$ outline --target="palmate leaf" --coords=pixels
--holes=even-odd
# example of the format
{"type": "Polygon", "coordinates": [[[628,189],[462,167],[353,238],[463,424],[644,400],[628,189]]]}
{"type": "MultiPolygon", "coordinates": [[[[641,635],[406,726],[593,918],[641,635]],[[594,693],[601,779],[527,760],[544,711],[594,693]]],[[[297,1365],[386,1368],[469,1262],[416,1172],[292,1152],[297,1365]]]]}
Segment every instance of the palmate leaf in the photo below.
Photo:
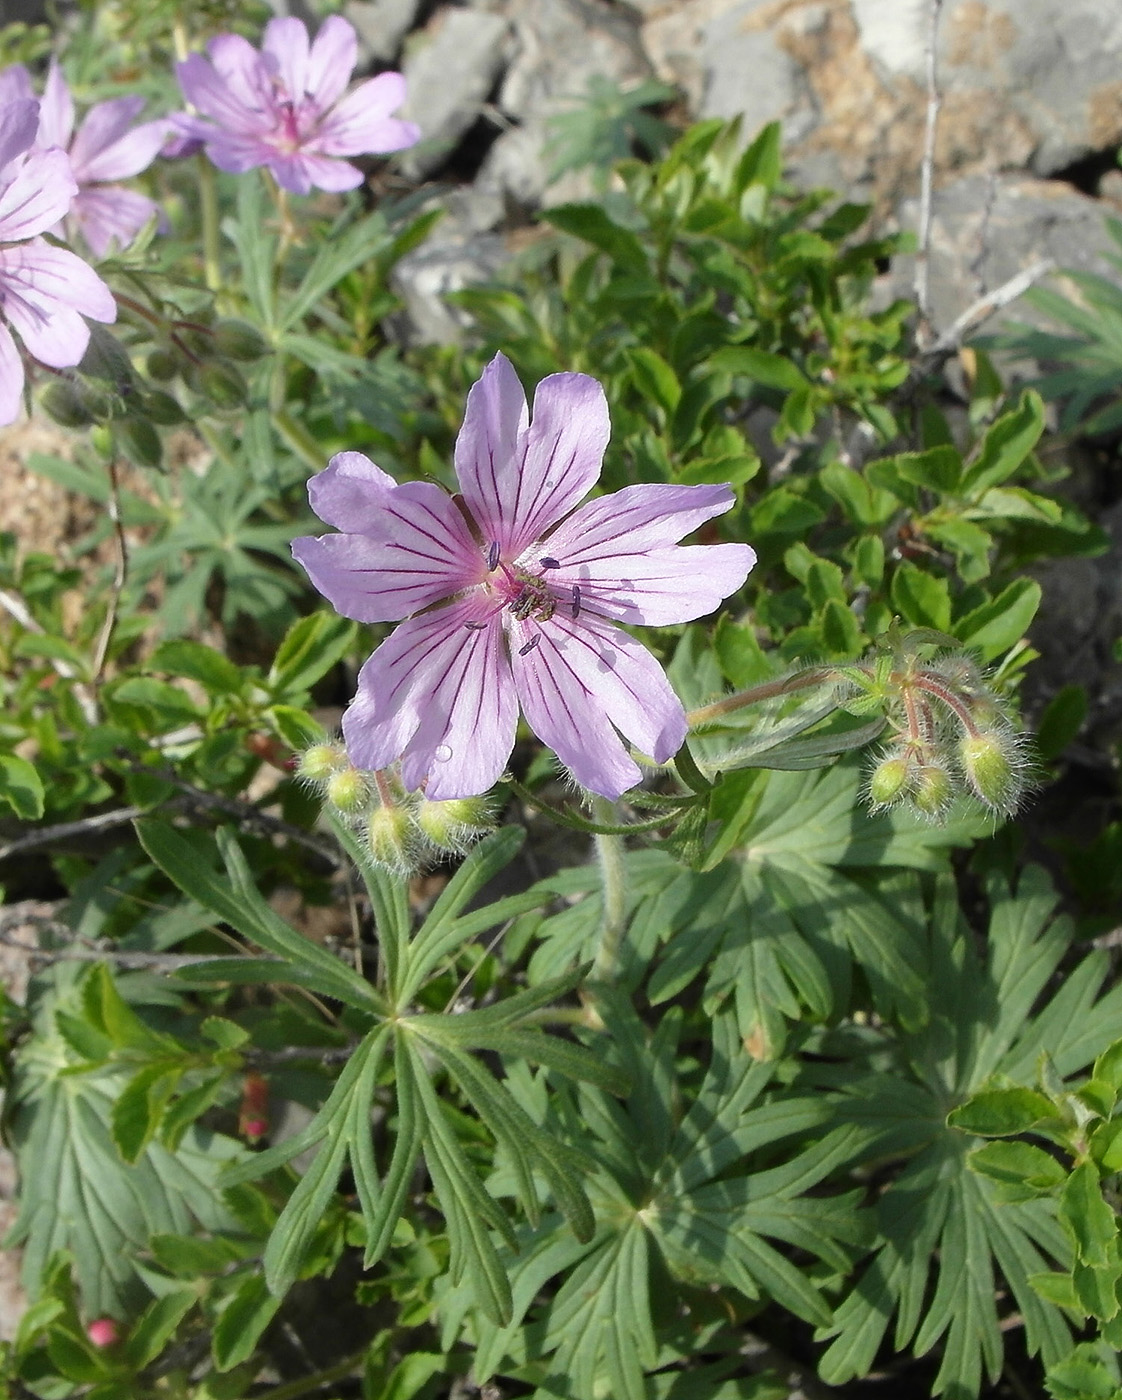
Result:
{"type": "Polygon", "coordinates": [[[13,1131],[21,1172],[21,1208],[7,1244],[24,1243],[24,1284],[33,1294],[45,1276],[48,1259],[61,1248],[72,1252],[85,1306],[90,1315],[117,1314],[142,1302],[148,1294],[136,1273],[136,1257],[155,1233],[185,1234],[197,1228],[217,1232],[236,1230],[237,1224],[223,1204],[219,1183],[222,1169],[245,1155],[245,1149],[234,1140],[189,1126],[174,1154],[155,1141],[148,1142],[133,1163],[123,1163],[111,1129],[114,1107],[129,1077],[128,1070],[105,1069],[80,1074],[81,1060],[52,1026],[54,1010],[43,1011],[43,1028],[20,1054],[16,1075],[13,1131]]]}
{"type": "MultiPolygon", "coordinates": [[[[838,1080],[842,1115],[868,1135],[863,1153],[877,1160],[904,1155],[912,1160],[876,1203],[880,1236],[877,1251],[823,1335],[835,1338],[822,1359],[822,1376],[833,1385],[867,1371],[895,1315],[894,1346],[923,1354],[941,1343],[942,1357],[934,1391],[965,1400],[1001,1372],[1003,1345],[994,1281],[1002,1278],[1024,1322],[1026,1348],[1051,1366],[1068,1354],[1072,1338],[1061,1308],[1037,1294],[1029,1277],[1070,1264],[1071,1242],[1057,1220],[1052,1198],[1011,1200],[989,1176],[970,1170],[969,1159],[983,1141],[947,1125],[947,1114],[995,1076],[1031,1088],[1042,1054],[1065,1076],[1083,1069],[1122,1033],[1122,987],[1099,996],[1110,965],[1098,951],[1081,961],[1050,1000],[1037,1005],[1071,941],[1069,921],[1055,917],[1056,897],[1044,872],[1030,867],[1012,891],[996,876],[987,884],[991,915],[984,959],[961,920],[951,881],[941,881],[929,917],[925,966],[932,997],[932,1018],[924,1027],[867,1037],[868,1072],[851,1062],[843,1074],[817,1069],[810,1073],[820,1084],[838,1080]]],[[[829,1036],[820,1048],[831,1054],[829,1036]]]]}
{"type": "MultiPolygon", "coordinates": [[[[617,999],[601,1007],[634,1085],[624,1109],[594,1088],[583,1087],[576,1102],[546,1095],[543,1083],[515,1073],[510,1080],[530,1114],[546,1115],[552,1103],[575,1138],[593,1149],[600,1166],[587,1185],[598,1223],[596,1235],[584,1246],[560,1229],[556,1216],[519,1232],[519,1257],[499,1246],[499,1256],[511,1271],[512,1321],[499,1329],[471,1307],[470,1291],[451,1289],[441,1309],[446,1346],[466,1327],[475,1349],[476,1380],[531,1363],[547,1394],[554,1388],[580,1400],[601,1394],[645,1400],[648,1374],[665,1359],[656,1338],[654,1281],[669,1271],[695,1288],[731,1288],[750,1298],[774,1298],[804,1318],[825,1322],[831,1311],[809,1279],[781,1248],[789,1245],[846,1270],[865,1233],[852,1196],[810,1196],[806,1194],[852,1155],[861,1131],[851,1124],[833,1128],[780,1166],[753,1173],[744,1169],[754,1150],[797,1135],[813,1134],[831,1119],[831,1107],[823,1096],[761,1104],[758,1099],[771,1077],[770,1068],[744,1055],[732,1016],[717,1020],[708,1071],[683,1115],[679,1106],[682,1089],[674,1073],[680,1018],[668,1015],[650,1045],[625,1001],[617,999]],[[548,1303],[539,1304],[552,1279],[561,1279],[548,1303]]],[[[514,1169],[492,1185],[517,1190],[514,1169]]]]}

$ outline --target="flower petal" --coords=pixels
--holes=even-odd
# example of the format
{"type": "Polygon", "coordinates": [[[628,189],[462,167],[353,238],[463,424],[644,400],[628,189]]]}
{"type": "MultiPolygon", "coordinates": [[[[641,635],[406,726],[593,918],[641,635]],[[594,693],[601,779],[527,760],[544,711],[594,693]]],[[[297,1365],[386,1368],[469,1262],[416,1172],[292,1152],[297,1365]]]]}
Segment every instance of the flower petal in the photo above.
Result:
{"type": "Polygon", "coordinates": [[[271,172],[279,185],[293,193],[305,195],[314,187],[331,192],[340,192],[356,188],[363,183],[365,176],[358,168],[341,160],[318,156],[303,151],[292,155],[271,154],[267,162],[271,172]]]}
{"type": "Polygon", "coordinates": [[[0,426],[6,426],[16,420],[20,412],[24,379],[23,362],[12,336],[5,326],[0,325],[0,426]]]}
{"type": "Polygon", "coordinates": [[[164,121],[152,121],[129,129],[132,122],[144,106],[143,98],[120,98],[97,104],[88,111],[69,150],[75,177],[80,183],[111,181],[131,178],[146,169],[160,151],[166,139],[168,127],[164,121]]]}
{"type": "Polygon", "coordinates": [[[517,556],[579,501],[597,480],[610,431],[607,403],[598,381],[581,374],[554,374],[541,381],[535,395],[532,422],[525,428],[525,400],[516,375],[506,358],[498,354],[470,392],[464,423],[456,443],[456,467],[466,500],[485,538],[498,540],[506,558],[517,556]]]}
{"type": "Polygon", "coordinates": [[[84,261],[69,251],[39,242],[0,250],[0,299],[6,319],[21,337],[32,356],[55,368],[69,367],[81,361],[90,337],[83,315],[108,323],[116,319],[116,303],[108,287],[84,261]]]}
{"type": "Polygon", "coordinates": [[[656,660],[644,647],[618,629],[593,618],[570,619],[559,612],[546,622],[522,624],[527,640],[517,647],[512,623],[511,663],[520,702],[531,729],[553,749],[581,786],[613,800],[639,781],[641,772],[624,748],[616,729],[658,762],[665,762],[678,750],[686,735],[685,711],[656,660]],[[541,639],[529,650],[523,650],[534,633],[541,639]]]}
{"type": "Polygon", "coordinates": [[[276,73],[288,96],[294,103],[299,103],[309,87],[309,39],[306,25],[298,18],[287,16],[271,19],[265,28],[261,49],[266,66],[276,73]]]}
{"type": "Polygon", "coordinates": [[[306,90],[324,112],[341,97],[346,88],[357,61],[357,36],[353,25],[339,15],[331,15],[323,21],[311,46],[309,55],[306,90]]]}
{"type": "Polygon", "coordinates": [[[400,73],[386,72],[362,83],[346,96],[322,122],[315,138],[315,148],[326,155],[347,157],[363,154],[383,154],[402,149],[415,143],[420,138],[420,129],[414,123],[393,119],[390,114],[401,105],[405,97],[405,81],[400,73]]]}
{"type": "Polygon", "coordinates": [[[55,147],[66,149],[69,145],[74,126],[74,107],[70,91],[56,59],[52,57],[40,104],[40,118],[37,145],[44,149],[55,147]]]}
{"type": "Polygon", "coordinates": [[[176,74],[185,98],[204,116],[218,123],[224,131],[243,135],[258,134],[270,126],[271,118],[260,102],[254,65],[259,65],[259,56],[248,42],[236,35],[222,35],[211,42],[210,51],[215,61],[214,65],[197,52],[176,65],[176,74]],[[218,71],[219,56],[227,60],[224,65],[225,71],[218,71]]]}
{"type": "Polygon", "coordinates": [[[380,769],[400,758],[404,785],[413,791],[426,782],[426,795],[436,801],[483,794],[499,778],[513,748],[518,711],[501,624],[489,599],[480,592],[405,622],[373,653],[360,672],[357,696],[343,718],[343,731],[351,761],[363,768],[380,769]],[[485,622],[482,628],[468,629],[468,622],[485,622]]]}
{"type": "MultiPolygon", "coordinates": [[[[11,243],[30,238],[52,227],[65,215],[78,188],[73,178],[67,154],[58,148],[47,151],[31,150],[18,165],[9,168],[10,181],[0,194],[0,242],[11,243]]],[[[2,134],[0,134],[0,156],[2,156],[2,134]]]]}
{"type": "Polygon", "coordinates": [[[14,64],[0,70],[0,105],[21,101],[35,101],[35,95],[28,69],[23,64],[14,64]]]}
{"type": "Polygon", "coordinates": [[[728,510],[735,500],[729,487],[645,484],[628,487],[582,505],[532,551],[533,558],[522,561],[531,566],[543,555],[557,560],[559,567],[549,571],[549,581],[555,592],[579,587],[580,607],[631,624],[664,625],[692,620],[712,612],[722,600],[742,586],[757,557],[749,545],[729,544],[683,548],[673,543],[706,520],[728,510]]]}
{"type": "Polygon", "coordinates": [[[127,248],[152,216],[160,214],[160,208],[153,200],[138,192],[114,185],[82,188],[72,203],[71,215],[77,222],[87,244],[96,257],[103,258],[114,243],[121,249],[127,248]]]}
{"type": "Polygon", "coordinates": [[[316,513],[339,525],[352,505],[347,532],[322,538],[302,537],[293,541],[293,554],[306,570],[315,586],[341,614],[366,622],[395,621],[483,581],[487,562],[450,497],[432,483],[410,482],[399,485],[359,453],[345,453],[333,458],[328,468],[309,483],[309,494],[316,513]]]}

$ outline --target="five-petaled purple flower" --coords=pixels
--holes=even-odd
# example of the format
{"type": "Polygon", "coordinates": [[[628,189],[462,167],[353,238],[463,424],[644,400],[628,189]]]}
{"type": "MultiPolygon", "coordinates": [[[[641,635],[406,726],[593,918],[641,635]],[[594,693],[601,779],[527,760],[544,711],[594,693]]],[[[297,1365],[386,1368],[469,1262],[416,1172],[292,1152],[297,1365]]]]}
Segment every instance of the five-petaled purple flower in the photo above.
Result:
{"type": "Polygon", "coordinates": [[[240,173],[264,164],[285,190],[306,196],[314,186],[327,191],[345,191],[361,185],[364,174],[344,158],[367,154],[385,154],[413,145],[420,137],[417,125],[390,117],[405,98],[405,83],[400,73],[387,72],[366,81],[344,96],[358,54],[354,26],[337,15],[324,20],[311,46],[304,22],[290,17],[272,19],[266,27],[260,53],[239,35],[221,34],[208,44],[209,60],[195,53],[176,66],[183,94],[199,114],[177,114],[172,120],[182,136],[202,140],[209,159],[224,172],[240,173]]]}
{"type": "MultiPolygon", "coordinates": [[[[68,211],[95,257],[104,257],[114,242],[121,248],[127,247],[146,223],[160,212],[157,204],[147,196],[112,182],[137,176],[149,166],[167,139],[168,127],[163,119],[132,126],[146,102],[142,96],[129,96],[105,100],[90,108],[75,134],[74,106],[70,91],[56,61],[52,60],[39,107],[39,127],[34,145],[40,149],[60,148],[67,151],[77,189],[68,211]]],[[[22,65],[14,65],[0,73],[0,102],[32,99],[34,94],[29,74],[22,65]]]]}
{"type": "Polygon", "coordinates": [[[116,303],[108,286],[73,252],[50,245],[36,236],[55,226],[67,211],[77,190],[66,151],[31,149],[39,123],[39,105],[27,100],[0,104],[0,425],[11,423],[18,416],[24,379],[23,364],[9,327],[17,331],[29,352],[48,366],[62,368],[77,364],[85,353],[90,333],[83,316],[107,323],[116,319],[116,303]]]}
{"type": "Polygon", "coordinates": [[[744,544],[679,547],[683,535],[732,507],[734,496],[727,486],[634,485],[574,508],[596,482],[610,431],[607,403],[598,381],[575,372],[550,375],[537,388],[531,422],[522,386],[509,362],[500,353],[470,392],[454,458],[463,501],[424,481],[399,484],[360,453],[342,452],[308,484],[315,513],[343,533],[294,540],[293,552],[316,586],[342,614],[364,622],[404,621],[366,662],[342,728],[352,762],[366,769],[382,769],[400,758],[403,783],[438,800],[482,794],[499,778],[513,748],[519,705],[533,731],[554,750],[582,788],[615,799],[642,776],[619,735],[658,762],[668,761],[686,737],[684,709],[652,654],[615,624],[673,625],[705,615],[742,585],[756,558],[744,544]]]}

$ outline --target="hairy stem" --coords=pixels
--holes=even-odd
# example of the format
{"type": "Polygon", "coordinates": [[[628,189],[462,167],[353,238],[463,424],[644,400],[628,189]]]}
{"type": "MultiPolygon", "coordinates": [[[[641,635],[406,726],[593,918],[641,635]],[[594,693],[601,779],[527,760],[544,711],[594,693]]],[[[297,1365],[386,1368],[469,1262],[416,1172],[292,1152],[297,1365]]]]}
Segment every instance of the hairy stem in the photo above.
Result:
{"type": "MultiPolygon", "coordinates": [[[[626,923],[626,876],[623,838],[617,835],[596,835],[594,841],[601,873],[603,908],[600,937],[592,972],[594,980],[613,981],[618,970],[619,951],[626,923]]],[[[604,798],[598,797],[593,799],[594,816],[605,825],[614,824],[618,819],[615,804],[604,798]]]]}
{"type": "Polygon", "coordinates": [[[198,172],[204,255],[204,273],[206,285],[211,291],[220,292],[222,284],[219,249],[220,245],[219,212],[215,170],[206,156],[200,153],[196,158],[198,172]]]}
{"type": "Polygon", "coordinates": [[[832,667],[811,667],[794,674],[748,688],[733,695],[686,713],[690,730],[697,729],[736,711],[754,704],[805,688],[834,680],[836,673],[832,667]]]}

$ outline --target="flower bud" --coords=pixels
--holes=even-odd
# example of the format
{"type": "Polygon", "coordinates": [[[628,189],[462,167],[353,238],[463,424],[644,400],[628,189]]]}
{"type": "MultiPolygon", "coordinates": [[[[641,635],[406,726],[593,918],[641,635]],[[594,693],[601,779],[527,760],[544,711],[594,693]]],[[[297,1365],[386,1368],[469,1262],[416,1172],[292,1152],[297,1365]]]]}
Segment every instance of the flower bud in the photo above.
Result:
{"type": "Polygon", "coordinates": [[[870,775],[868,787],[868,796],[874,807],[887,807],[906,796],[911,777],[911,767],[906,757],[902,755],[888,755],[879,762],[870,775]]]}
{"type": "Polygon", "coordinates": [[[913,785],[909,793],[910,800],[920,813],[933,818],[940,818],[950,805],[954,794],[954,785],[951,775],[943,764],[938,762],[928,762],[917,766],[913,772],[913,785]]]}
{"type": "Polygon", "coordinates": [[[325,786],[325,794],[327,801],[341,813],[350,816],[359,814],[368,805],[370,798],[370,787],[368,778],[362,771],[352,766],[348,766],[328,776],[325,786]]]}
{"type": "Polygon", "coordinates": [[[248,398],[248,387],[241,373],[229,362],[216,361],[203,366],[199,373],[199,383],[201,390],[213,403],[216,407],[230,409],[242,406],[248,398]]]}
{"type": "Polygon", "coordinates": [[[260,358],[268,352],[268,345],[257,329],[244,321],[236,320],[225,320],[218,323],[214,330],[214,344],[219,353],[232,359],[240,361],[252,361],[260,358]]]}
{"type": "Polygon", "coordinates": [[[1017,806],[1023,786],[1018,766],[1014,734],[989,731],[966,737],[959,744],[958,755],[966,781],[978,798],[988,806],[1002,812],[1011,813],[1017,806]]]}
{"type": "Polygon", "coordinates": [[[150,421],[139,418],[125,418],[115,424],[115,437],[120,449],[129,460],[139,466],[158,467],[162,464],[163,450],[159,435],[150,421]]]}
{"type": "Polygon", "coordinates": [[[324,782],[349,765],[346,755],[341,745],[322,743],[310,746],[299,755],[297,773],[299,777],[312,782],[324,782]]]}
{"type": "Polygon", "coordinates": [[[50,418],[61,426],[69,428],[80,428],[89,426],[95,419],[77,385],[67,380],[58,379],[46,384],[40,396],[40,405],[50,418]]]}
{"type": "Polygon", "coordinates": [[[148,376],[152,379],[159,382],[167,382],[175,378],[179,371],[179,363],[175,355],[165,349],[160,348],[150,352],[145,363],[148,376]]]}
{"type": "Polygon", "coordinates": [[[141,397],[141,411],[153,422],[161,426],[174,426],[184,421],[185,415],[181,405],[172,395],[160,390],[150,390],[141,397]]]}
{"type": "Polygon", "coordinates": [[[414,814],[417,825],[427,838],[440,849],[452,852],[460,852],[491,829],[493,823],[487,803],[480,797],[442,801],[421,800],[414,814]]]}
{"type": "Polygon", "coordinates": [[[374,862],[396,873],[407,874],[413,870],[413,825],[408,810],[394,806],[379,806],[372,809],[366,820],[366,842],[368,853],[374,862]]]}
{"type": "Polygon", "coordinates": [[[115,1344],[120,1338],[119,1328],[115,1320],[107,1317],[102,1317],[91,1321],[86,1328],[87,1337],[93,1345],[99,1348],[104,1348],[115,1344]]]}

